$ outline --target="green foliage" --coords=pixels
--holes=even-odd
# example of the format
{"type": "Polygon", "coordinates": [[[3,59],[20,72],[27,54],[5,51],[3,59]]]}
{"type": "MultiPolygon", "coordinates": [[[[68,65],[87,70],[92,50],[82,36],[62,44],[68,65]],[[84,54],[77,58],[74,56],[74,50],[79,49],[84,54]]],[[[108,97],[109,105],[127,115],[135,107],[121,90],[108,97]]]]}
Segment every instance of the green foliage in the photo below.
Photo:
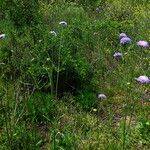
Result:
{"type": "MultiPolygon", "coordinates": [[[[55,83],[56,78],[55,73],[56,72],[60,73],[64,71],[68,73],[70,69],[74,70],[82,80],[86,80],[89,79],[89,71],[91,67],[88,58],[84,53],[89,50],[89,45],[86,44],[89,39],[89,34],[91,34],[87,29],[91,30],[90,27],[91,26],[89,22],[85,22],[86,17],[87,16],[83,17],[84,14],[82,8],[80,9],[76,7],[69,6],[75,8],[72,10],[75,14],[70,14],[70,20],[67,21],[68,25],[65,29],[59,25],[60,18],[55,25],[55,29],[57,36],[52,35],[47,25],[43,25],[37,25],[33,27],[25,27],[18,31],[14,30],[10,32],[8,36],[12,35],[11,39],[7,42],[2,45],[2,53],[1,57],[3,62],[7,63],[7,70],[4,65],[4,73],[8,75],[12,76],[11,70],[13,70],[13,76],[17,77],[21,76],[21,81],[34,85],[32,86],[38,89],[44,88],[47,86],[51,88],[51,89],[55,87],[56,81],[55,83]],[[76,19],[74,20],[71,18],[76,14],[76,19]],[[80,19],[84,21],[80,23],[80,19]],[[43,26],[46,28],[43,30],[43,26]],[[7,60],[7,62],[4,61],[7,60]]],[[[71,11],[71,7],[61,15],[67,14],[71,11]]],[[[89,44],[94,45],[93,42],[89,44]]]]}
{"type": "Polygon", "coordinates": [[[76,99],[76,101],[79,102],[83,109],[88,110],[88,111],[92,109],[91,108],[95,106],[97,102],[96,99],[96,94],[92,92],[86,90],[81,92],[80,93],[79,95],[76,99]]]}
{"type": "Polygon", "coordinates": [[[73,150],[75,146],[77,149],[78,145],[77,147],[77,143],[76,139],[77,140],[73,133],[67,131],[64,133],[60,133],[59,131],[55,132],[57,131],[53,132],[52,142],[53,142],[51,146],[51,148],[52,150],[59,149],[64,149],[69,150],[69,149],[73,150]]]}
{"type": "Polygon", "coordinates": [[[150,124],[148,120],[144,120],[137,125],[137,129],[139,130],[140,135],[143,140],[143,142],[147,142],[143,144],[148,144],[150,136],[150,124]]]}
{"type": "Polygon", "coordinates": [[[25,126],[20,124],[21,125],[17,125],[17,127],[15,127],[13,132],[11,134],[10,139],[7,139],[7,136],[6,135],[2,135],[2,139],[1,139],[3,143],[1,143],[1,146],[4,146],[0,148],[5,149],[13,149],[11,150],[18,149],[25,149],[23,150],[27,149],[31,150],[36,149],[40,149],[40,147],[42,144],[41,142],[41,145],[38,145],[38,143],[40,140],[41,139],[40,134],[37,134],[35,130],[34,132],[35,129],[30,129],[25,126]],[[12,140],[9,143],[8,140],[12,140]]]}
{"type": "Polygon", "coordinates": [[[135,79],[141,75],[149,75],[150,71],[150,66],[149,59],[150,53],[149,48],[145,49],[137,46],[137,42],[140,40],[150,41],[150,21],[150,5],[148,0],[114,0],[73,0],[47,1],[43,0],[39,1],[33,0],[29,1],[25,0],[1,0],[2,7],[0,15],[1,19],[0,27],[1,29],[0,34],[6,34],[6,37],[0,39],[0,128],[2,140],[0,144],[0,149],[77,149],[138,149],[148,149],[149,131],[149,122],[148,117],[149,105],[149,84],[138,84],[135,79]],[[133,40],[130,44],[122,45],[119,42],[119,33],[124,32],[133,40]],[[108,97],[104,102],[96,97],[97,93],[103,93],[108,97]],[[124,58],[118,59],[112,58],[115,52],[121,52],[124,58]],[[64,21],[68,24],[65,26],[58,23],[64,21]],[[142,121],[138,118],[148,118],[142,121]]]}
{"type": "Polygon", "coordinates": [[[28,25],[28,26],[37,24],[37,23],[39,20],[38,8],[39,6],[38,1],[33,0],[29,1],[25,0],[14,0],[16,1],[12,0],[7,0],[2,3],[2,7],[5,15],[4,18],[9,18],[14,24],[17,28],[22,27],[28,25]]]}
{"type": "Polygon", "coordinates": [[[50,122],[51,124],[52,120],[56,117],[57,108],[53,97],[49,95],[47,95],[40,93],[36,93],[30,97],[27,102],[27,114],[24,116],[27,120],[31,118],[34,119],[30,121],[42,123],[46,122],[50,122]]]}

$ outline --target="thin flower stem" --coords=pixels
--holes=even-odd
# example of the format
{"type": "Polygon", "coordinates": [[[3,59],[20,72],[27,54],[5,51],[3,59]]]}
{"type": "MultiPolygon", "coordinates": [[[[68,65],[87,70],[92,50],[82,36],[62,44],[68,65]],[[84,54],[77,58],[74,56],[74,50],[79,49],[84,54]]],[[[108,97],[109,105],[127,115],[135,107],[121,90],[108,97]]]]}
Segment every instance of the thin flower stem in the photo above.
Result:
{"type": "Polygon", "coordinates": [[[62,32],[61,30],[60,43],[60,44],[58,52],[58,62],[57,71],[56,84],[56,91],[55,89],[56,95],[55,95],[57,98],[58,94],[58,86],[59,82],[58,84],[59,80],[60,66],[60,62],[61,56],[60,55],[62,43],[62,32]]]}

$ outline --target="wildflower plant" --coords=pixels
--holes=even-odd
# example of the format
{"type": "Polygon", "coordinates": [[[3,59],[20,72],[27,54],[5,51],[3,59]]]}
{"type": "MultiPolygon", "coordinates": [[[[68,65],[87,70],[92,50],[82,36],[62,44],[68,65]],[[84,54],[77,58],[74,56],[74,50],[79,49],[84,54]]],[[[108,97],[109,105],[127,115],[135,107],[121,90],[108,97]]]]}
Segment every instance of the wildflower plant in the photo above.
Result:
{"type": "Polygon", "coordinates": [[[100,99],[107,99],[107,96],[104,94],[98,94],[97,98],[100,99]]]}
{"type": "Polygon", "coordinates": [[[144,83],[150,83],[150,80],[147,76],[143,75],[142,76],[138,76],[140,77],[136,78],[135,77],[136,81],[138,81],[138,82],[143,84],[144,83]]]}
{"type": "Polygon", "coordinates": [[[128,37],[123,37],[122,39],[121,37],[120,44],[126,44],[131,43],[132,40],[128,37]]]}
{"type": "Polygon", "coordinates": [[[122,58],[123,56],[123,54],[119,52],[117,52],[112,56],[115,58],[122,58]]]}
{"type": "Polygon", "coordinates": [[[62,25],[60,26],[66,27],[67,26],[67,22],[66,21],[62,21],[58,23],[60,24],[58,25],[62,25]]]}
{"type": "Polygon", "coordinates": [[[124,149],[148,149],[148,144],[147,139],[149,125],[148,114],[149,108],[148,104],[149,100],[149,82],[150,84],[149,71],[149,28],[150,5],[144,1],[118,0],[113,1],[107,0],[103,1],[93,0],[79,1],[72,2],[68,1],[63,1],[59,2],[55,1],[34,1],[18,0],[16,1],[2,1],[2,18],[0,26],[1,30],[0,39],[0,103],[1,133],[2,141],[0,145],[0,149],[38,149],[42,148],[59,149],[124,149]],[[136,131],[134,130],[140,119],[141,118],[146,118],[142,126],[136,131]],[[145,51],[137,51],[137,46],[141,47],[145,51]],[[137,39],[147,39],[147,41],[140,41],[136,44],[137,39]],[[138,77],[139,73],[144,75],[138,77]],[[98,92],[103,90],[103,94],[98,92]],[[131,51],[123,51],[129,49],[131,51]]]}
{"type": "Polygon", "coordinates": [[[7,37],[6,36],[5,34],[0,34],[0,39],[3,38],[7,37]]]}
{"type": "Polygon", "coordinates": [[[149,47],[149,43],[146,41],[141,41],[137,42],[137,45],[144,48],[148,48],[149,47]]]}
{"type": "Polygon", "coordinates": [[[124,33],[120,33],[119,37],[120,39],[128,36],[124,33]]]}

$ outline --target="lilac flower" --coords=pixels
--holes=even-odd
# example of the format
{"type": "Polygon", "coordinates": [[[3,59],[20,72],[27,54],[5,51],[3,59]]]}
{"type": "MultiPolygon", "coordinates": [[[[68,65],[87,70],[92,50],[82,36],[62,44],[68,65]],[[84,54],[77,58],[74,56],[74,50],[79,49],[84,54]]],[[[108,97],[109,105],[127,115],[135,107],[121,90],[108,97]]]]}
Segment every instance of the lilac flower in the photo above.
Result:
{"type": "Polygon", "coordinates": [[[140,83],[150,83],[150,79],[146,76],[145,75],[141,76],[137,77],[139,78],[134,78],[140,83]]]}
{"type": "Polygon", "coordinates": [[[141,47],[148,48],[149,46],[148,42],[146,41],[141,41],[137,42],[137,45],[141,47]]]}
{"type": "Polygon", "coordinates": [[[132,40],[128,37],[123,37],[122,39],[121,37],[120,43],[122,44],[126,44],[131,42],[132,40]]]}
{"type": "Polygon", "coordinates": [[[63,21],[61,21],[60,23],[59,21],[59,25],[61,25],[65,27],[66,25],[67,27],[67,22],[63,21]]]}
{"type": "Polygon", "coordinates": [[[124,37],[128,37],[127,36],[125,33],[122,33],[119,35],[120,39],[124,37]]]}
{"type": "Polygon", "coordinates": [[[7,37],[6,36],[5,34],[0,34],[0,39],[3,38],[7,37]]]}
{"type": "Polygon", "coordinates": [[[123,55],[121,54],[123,53],[117,52],[112,56],[115,58],[122,58],[123,55]]]}
{"type": "Polygon", "coordinates": [[[100,99],[107,99],[106,95],[102,94],[98,94],[97,98],[100,99]]]}
{"type": "Polygon", "coordinates": [[[55,36],[57,36],[56,32],[54,31],[50,31],[49,33],[55,36]]]}

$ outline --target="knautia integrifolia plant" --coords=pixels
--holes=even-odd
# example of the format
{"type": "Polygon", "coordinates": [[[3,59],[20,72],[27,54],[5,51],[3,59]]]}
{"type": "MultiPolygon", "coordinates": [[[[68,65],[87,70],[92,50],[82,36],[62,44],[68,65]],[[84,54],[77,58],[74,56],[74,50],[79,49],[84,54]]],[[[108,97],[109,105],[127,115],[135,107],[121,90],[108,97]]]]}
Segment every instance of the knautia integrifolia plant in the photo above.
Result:
{"type": "Polygon", "coordinates": [[[6,34],[0,34],[0,39],[3,38],[7,37],[6,36],[6,34]]]}
{"type": "Polygon", "coordinates": [[[99,99],[107,99],[107,96],[104,94],[98,94],[97,97],[99,99]]]}
{"type": "Polygon", "coordinates": [[[122,39],[121,37],[120,44],[126,44],[131,43],[132,40],[128,37],[123,37],[122,39]]]}
{"type": "Polygon", "coordinates": [[[72,3],[69,1],[60,3],[55,2],[52,6],[45,1],[41,3],[36,3],[33,1],[19,0],[8,6],[7,3],[2,3],[3,7],[2,13],[0,39],[0,95],[2,110],[0,114],[3,121],[0,125],[2,126],[2,144],[0,144],[0,149],[39,149],[42,147],[53,149],[68,149],[74,149],[77,147],[83,149],[105,149],[135,149],[139,147],[146,149],[149,143],[147,145],[147,128],[149,124],[147,116],[147,111],[148,107],[150,78],[149,73],[149,50],[150,46],[148,28],[149,14],[140,1],[134,1],[128,0],[122,6],[122,0],[112,1],[110,5],[109,1],[88,0],[86,3],[79,1],[72,3]],[[142,119],[142,131],[137,127],[142,119]],[[86,137],[86,144],[82,144],[80,140],[86,137]],[[48,133],[51,140],[46,138],[46,142],[43,142],[48,133]],[[119,135],[119,139],[112,136],[115,133],[119,135]],[[44,131],[41,135],[41,126],[44,131]],[[46,129],[51,125],[51,130],[46,129]],[[32,8],[29,12],[26,8],[32,8]],[[142,50],[137,52],[136,48],[142,50]],[[6,8],[10,10],[5,12],[6,8]],[[146,38],[140,39],[141,36],[146,38]],[[79,131],[73,133],[71,131],[79,131]],[[140,73],[144,70],[144,73],[140,73]]]}
{"type": "Polygon", "coordinates": [[[150,78],[144,75],[141,76],[137,77],[139,78],[135,78],[137,82],[138,81],[140,83],[144,84],[145,83],[150,83],[150,78]]]}
{"type": "Polygon", "coordinates": [[[124,33],[120,33],[119,37],[120,39],[128,36],[124,33]]]}
{"type": "Polygon", "coordinates": [[[60,24],[58,25],[62,25],[60,26],[66,27],[67,26],[67,22],[66,21],[62,21],[58,23],[60,24]]]}
{"type": "MultiPolygon", "coordinates": [[[[61,52],[63,37],[62,32],[63,34],[63,28],[62,28],[60,36],[60,45],[58,51],[58,62],[57,71],[56,84],[56,88],[55,93],[56,91],[56,98],[58,94],[58,86],[59,82],[58,84],[59,80],[60,68],[61,63],[60,65],[61,61],[61,52]]],[[[63,27],[67,27],[67,22],[65,21],[61,21],[60,23],[59,21],[59,25],[63,27]]],[[[54,34],[54,33],[53,32],[53,34],[54,34]]]]}
{"type": "Polygon", "coordinates": [[[114,53],[113,57],[116,58],[116,59],[124,57],[123,56],[123,54],[119,52],[115,52],[117,53],[114,53]]]}
{"type": "Polygon", "coordinates": [[[144,48],[148,48],[149,47],[149,43],[146,41],[141,41],[137,42],[137,45],[144,48]]]}

